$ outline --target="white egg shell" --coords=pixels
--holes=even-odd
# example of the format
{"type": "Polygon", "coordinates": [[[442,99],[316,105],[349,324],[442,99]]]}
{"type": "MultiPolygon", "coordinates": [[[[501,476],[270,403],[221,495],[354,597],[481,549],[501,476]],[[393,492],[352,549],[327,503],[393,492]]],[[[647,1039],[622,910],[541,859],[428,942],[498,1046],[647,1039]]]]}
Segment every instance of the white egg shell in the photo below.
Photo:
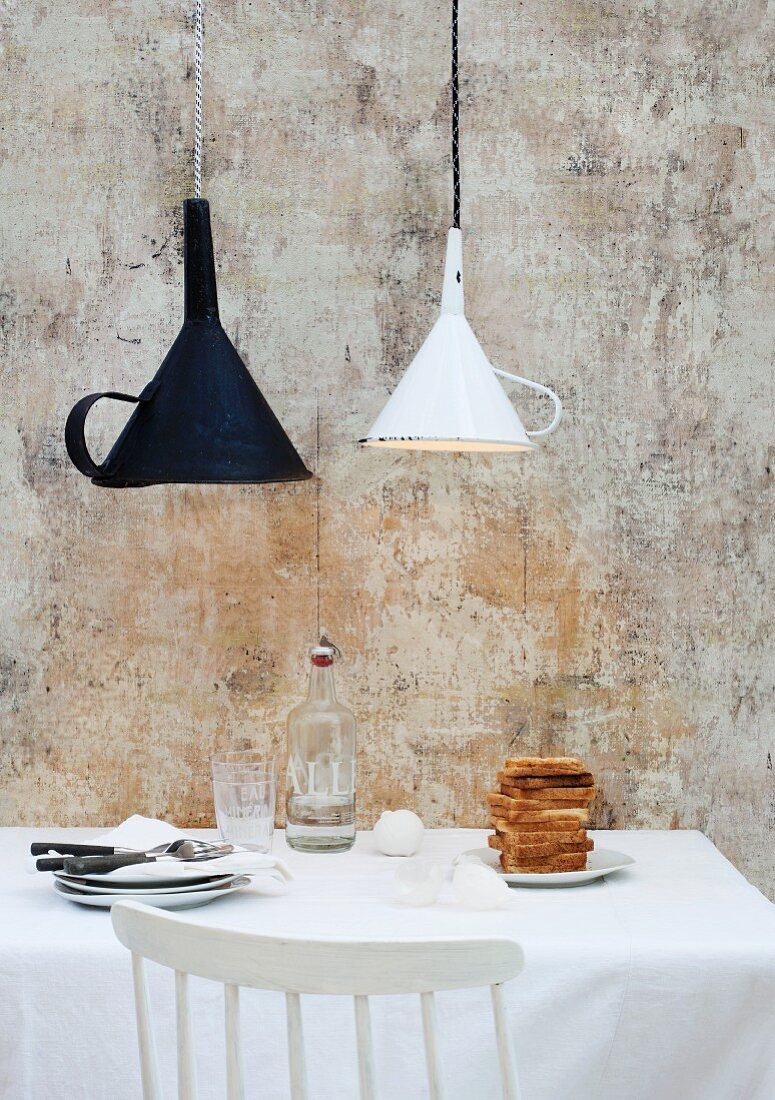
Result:
{"type": "Polygon", "coordinates": [[[384,811],[373,830],[374,840],[379,851],[387,856],[412,856],[418,852],[422,843],[425,828],[421,820],[413,811],[403,810],[384,811]]]}
{"type": "Polygon", "coordinates": [[[483,866],[488,866],[480,856],[471,852],[464,852],[453,858],[453,865],[459,865],[468,863],[472,863],[483,866]]]}
{"type": "Polygon", "coordinates": [[[453,889],[457,899],[461,904],[471,909],[484,910],[508,907],[510,896],[509,886],[494,869],[482,863],[465,862],[456,866],[453,876],[453,889]]]}
{"type": "Polygon", "coordinates": [[[417,907],[431,905],[436,901],[441,890],[443,879],[442,869],[438,864],[422,860],[413,860],[402,865],[397,872],[395,878],[396,890],[398,898],[403,904],[417,907]]]}

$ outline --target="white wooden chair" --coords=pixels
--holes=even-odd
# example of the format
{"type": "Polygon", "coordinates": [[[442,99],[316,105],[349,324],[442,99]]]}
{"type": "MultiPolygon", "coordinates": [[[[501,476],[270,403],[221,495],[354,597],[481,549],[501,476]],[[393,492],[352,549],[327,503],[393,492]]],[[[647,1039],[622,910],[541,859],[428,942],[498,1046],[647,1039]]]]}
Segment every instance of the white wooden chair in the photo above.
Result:
{"type": "Polygon", "coordinates": [[[434,992],[490,986],[504,1100],[519,1100],[518,1086],[501,984],[517,975],[523,968],[523,950],[511,940],[442,940],[418,942],[303,940],[259,935],[239,930],[193,924],[183,918],[136,902],[120,902],[112,907],[112,923],[118,939],[131,951],[144,1100],[162,1100],[144,968],[144,958],[175,970],[177,1018],[178,1100],[196,1100],[196,1081],[188,980],[189,974],[224,983],[228,1100],[245,1100],[240,1042],[239,986],[285,992],[292,1100],[308,1100],[300,994],[353,995],[361,1100],[377,1098],[368,995],[420,994],[430,1100],[443,1100],[434,992]]]}

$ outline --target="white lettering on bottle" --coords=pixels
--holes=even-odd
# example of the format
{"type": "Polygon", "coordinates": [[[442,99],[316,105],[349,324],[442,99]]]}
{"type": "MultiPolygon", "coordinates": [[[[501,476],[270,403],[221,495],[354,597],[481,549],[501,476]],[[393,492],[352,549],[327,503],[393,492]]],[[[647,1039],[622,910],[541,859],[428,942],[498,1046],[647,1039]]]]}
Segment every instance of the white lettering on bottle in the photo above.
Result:
{"type": "Polygon", "coordinates": [[[293,756],[289,756],[287,770],[288,781],[292,787],[294,794],[301,795],[302,791],[299,779],[296,760],[293,756]]]}
{"type": "Polygon", "coordinates": [[[311,761],[303,762],[296,757],[291,756],[288,760],[287,771],[287,782],[295,795],[345,797],[354,795],[355,760],[332,760],[323,764],[319,761],[311,761]]]}
{"type": "Polygon", "coordinates": [[[345,760],[344,764],[349,764],[350,770],[350,775],[346,786],[340,788],[339,781],[339,774],[343,761],[337,761],[332,763],[333,781],[333,789],[332,793],[337,796],[348,795],[352,794],[354,785],[354,762],[345,760]]]}

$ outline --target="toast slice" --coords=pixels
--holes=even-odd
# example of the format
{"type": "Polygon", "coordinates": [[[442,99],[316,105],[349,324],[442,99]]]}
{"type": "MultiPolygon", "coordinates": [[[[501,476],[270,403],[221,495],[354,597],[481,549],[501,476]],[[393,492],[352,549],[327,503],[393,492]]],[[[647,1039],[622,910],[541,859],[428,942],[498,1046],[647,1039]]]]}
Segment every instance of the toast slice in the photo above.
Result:
{"type": "Polygon", "coordinates": [[[541,821],[513,821],[506,817],[491,816],[491,824],[497,831],[529,835],[535,835],[537,839],[548,833],[573,834],[583,830],[584,823],[575,817],[566,820],[562,819],[541,821]]]}
{"type": "Polygon", "coordinates": [[[497,774],[498,782],[522,789],[541,788],[546,786],[557,787],[589,787],[594,785],[594,778],[590,772],[568,775],[538,776],[522,776],[510,775],[502,771],[497,774]]]}
{"type": "Polygon", "coordinates": [[[559,832],[542,832],[526,831],[519,826],[509,825],[504,829],[501,824],[495,823],[493,827],[498,837],[509,843],[514,843],[522,845],[530,845],[548,843],[564,843],[562,844],[585,842],[587,838],[587,831],[583,829],[576,829],[559,832]]]}
{"type": "Polygon", "coordinates": [[[507,775],[524,777],[582,774],[588,774],[588,770],[585,764],[577,758],[569,757],[550,757],[546,758],[536,757],[526,757],[522,758],[507,758],[503,770],[507,775]]]}
{"type": "Polygon", "coordinates": [[[544,836],[537,840],[530,838],[526,840],[519,836],[507,833],[497,833],[487,838],[487,842],[490,847],[503,851],[508,855],[537,856],[551,855],[553,850],[557,855],[561,855],[567,851],[590,851],[594,849],[595,844],[582,829],[582,836],[564,837],[544,836]]]}
{"type": "Polygon", "coordinates": [[[585,852],[593,850],[594,844],[591,839],[568,841],[551,840],[536,844],[525,844],[512,842],[507,838],[495,835],[488,838],[489,847],[501,851],[506,857],[519,858],[542,857],[585,852]]]}
{"type": "Polygon", "coordinates": [[[572,799],[555,799],[511,800],[511,804],[507,804],[503,808],[520,812],[554,809],[563,810],[588,810],[589,801],[578,798],[572,799]]]}
{"type": "Polygon", "coordinates": [[[517,858],[501,853],[501,868],[507,873],[527,873],[534,874],[579,871],[585,870],[587,865],[587,852],[569,853],[560,855],[543,857],[521,857],[517,858]]]}
{"type": "Polygon", "coordinates": [[[500,787],[500,792],[518,801],[549,800],[563,802],[585,804],[593,800],[596,794],[595,786],[587,787],[547,787],[539,789],[528,789],[516,788],[503,782],[500,787]]]}
{"type": "Polygon", "coordinates": [[[516,798],[496,792],[486,794],[486,799],[491,807],[499,807],[506,810],[518,811],[556,809],[585,809],[591,799],[582,797],[563,799],[536,798],[532,799],[516,798]]]}
{"type": "Polygon", "coordinates": [[[564,822],[576,822],[576,829],[588,821],[589,815],[587,808],[567,808],[563,809],[553,808],[547,809],[509,810],[499,806],[492,806],[491,811],[491,816],[501,818],[510,822],[541,822],[545,821],[564,822]]]}

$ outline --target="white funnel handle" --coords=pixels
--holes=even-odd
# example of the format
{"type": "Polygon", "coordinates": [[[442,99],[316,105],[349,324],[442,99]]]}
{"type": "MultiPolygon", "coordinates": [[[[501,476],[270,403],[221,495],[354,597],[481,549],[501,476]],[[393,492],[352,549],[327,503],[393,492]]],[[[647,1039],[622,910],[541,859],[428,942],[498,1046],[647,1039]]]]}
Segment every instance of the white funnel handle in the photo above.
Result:
{"type": "Polygon", "coordinates": [[[530,437],[540,437],[552,434],[560,424],[563,413],[561,401],[555,392],[546,386],[525,378],[508,373],[493,367],[494,374],[506,379],[517,382],[551,398],[555,406],[555,414],[551,423],[545,429],[525,432],[530,437]]]}

